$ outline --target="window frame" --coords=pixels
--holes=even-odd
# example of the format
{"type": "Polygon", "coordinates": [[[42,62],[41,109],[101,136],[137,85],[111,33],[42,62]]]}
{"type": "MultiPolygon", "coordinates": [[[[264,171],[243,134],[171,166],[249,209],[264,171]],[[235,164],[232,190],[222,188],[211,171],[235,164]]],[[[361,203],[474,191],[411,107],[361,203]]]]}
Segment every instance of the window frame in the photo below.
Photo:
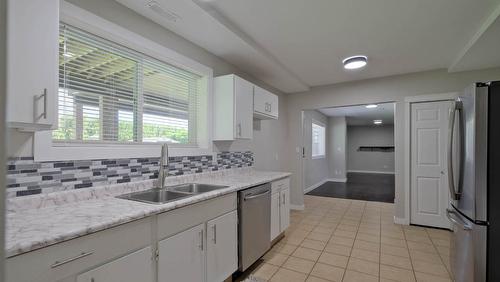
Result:
{"type": "MultiPolygon", "coordinates": [[[[202,76],[204,85],[207,89],[207,93],[197,119],[197,145],[171,144],[170,156],[212,154],[212,113],[209,109],[213,108],[213,70],[206,66],[142,36],[67,2],[62,1],[60,11],[60,21],[105,39],[111,41],[169,64],[185,69],[202,76]]],[[[134,143],[136,144],[77,142],[52,142],[52,131],[42,131],[34,133],[34,145],[33,150],[35,161],[42,161],[89,159],[118,158],[153,157],[157,157],[160,153],[160,143],[134,143]]]]}
{"type": "Polygon", "coordinates": [[[322,159],[326,158],[326,125],[323,123],[314,119],[312,119],[311,126],[311,159],[322,159]],[[313,143],[314,145],[313,138],[313,129],[314,125],[321,127],[324,129],[323,144],[324,149],[323,150],[323,154],[314,155],[313,152],[313,143]]]}

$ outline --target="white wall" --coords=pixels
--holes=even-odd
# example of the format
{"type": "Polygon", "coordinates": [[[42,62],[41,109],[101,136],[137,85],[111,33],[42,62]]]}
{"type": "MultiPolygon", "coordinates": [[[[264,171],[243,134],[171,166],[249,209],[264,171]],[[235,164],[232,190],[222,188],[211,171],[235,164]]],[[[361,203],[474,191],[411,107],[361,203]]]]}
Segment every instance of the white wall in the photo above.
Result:
{"type": "Polygon", "coordinates": [[[327,149],[326,145],[325,146],[325,157],[313,159],[311,150],[312,146],[312,124],[313,120],[317,121],[325,125],[325,136],[326,142],[325,144],[329,144],[328,135],[329,137],[328,128],[328,118],[323,114],[315,110],[304,111],[304,139],[305,149],[304,170],[305,183],[304,188],[305,189],[322,182],[330,177],[329,168],[328,158],[329,158],[327,149]]]}
{"type": "Polygon", "coordinates": [[[395,159],[394,152],[358,151],[359,146],[394,146],[394,125],[385,125],[383,126],[347,126],[347,171],[353,171],[376,172],[383,172],[394,173],[395,167],[394,168],[395,159]]]}
{"type": "Polygon", "coordinates": [[[329,142],[327,143],[328,149],[329,154],[328,155],[330,178],[337,180],[342,181],[346,179],[346,129],[347,131],[346,118],[344,117],[329,117],[328,120],[329,128],[328,132],[329,138],[329,142]]]}
{"type": "MultiPolygon", "coordinates": [[[[287,140],[286,105],[286,99],[279,91],[243,73],[234,66],[200,47],[129,9],[113,0],[69,0],[67,1],[145,37],[179,53],[212,68],[215,76],[231,73],[235,73],[246,79],[259,85],[280,96],[279,103],[280,119],[276,121],[264,121],[255,123],[253,141],[239,141],[228,144],[216,144],[216,150],[252,150],[255,154],[256,168],[283,170],[287,161],[287,148],[282,144],[287,140]]],[[[32,133],[21,133],[14,130],[9,130],[9,137],[8,156],[33,156],[33,146],[32,133]]]]}
{"type": "Polygon", "coordinates": [[[315,87],[307,92],[291,94],[287,97],[288,109],[289,138],[288,140],[290,159],[288,170],[293,173],[291,188],[291,200],[293,205],[303,205],[303,196],[299,171],[301,167],[299,149],[301,145],[300,131],[301,115],[301,110],[316,109],[326,107],[356,105],[369,103],[390,102],[396,102],[395,116],[396,120],[395,131],[396,158],[395,162],[396,172],[396,216],[403,218],[405,209],[404,202],[404,163],[403,154],[405,146],[404,141],[404,97],[425,94],[461,91],[465,87],[475,81],[500,80],[500,68],[486,70],[455,73],[449,73],[445,70],[438,70],[402,75],[351,82],[319,87],[315,87]]]}

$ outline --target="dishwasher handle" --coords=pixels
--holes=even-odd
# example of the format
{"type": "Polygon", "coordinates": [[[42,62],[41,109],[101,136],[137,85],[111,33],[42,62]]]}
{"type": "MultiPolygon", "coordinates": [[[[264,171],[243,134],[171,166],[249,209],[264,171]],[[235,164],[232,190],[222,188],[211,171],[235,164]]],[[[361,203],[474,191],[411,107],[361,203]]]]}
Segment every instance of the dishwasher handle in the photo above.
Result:
{"type": "Polygon", "coordinates": [[[269,190],[265,190],[267,191],[257,194],[253,195],[251,194],[248,196],[246,196],[242,199],[245,201],[261,197],[265,195],[270,194],[271,191],[269,190]]]}

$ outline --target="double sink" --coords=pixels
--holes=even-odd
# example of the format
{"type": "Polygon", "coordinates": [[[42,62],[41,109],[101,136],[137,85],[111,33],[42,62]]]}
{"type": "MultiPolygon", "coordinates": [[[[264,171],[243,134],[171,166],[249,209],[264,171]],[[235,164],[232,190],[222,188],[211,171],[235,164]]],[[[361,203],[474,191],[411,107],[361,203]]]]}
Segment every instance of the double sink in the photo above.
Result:
{"type": "Polygon", "coordinates": [[[169,186],[162,188],[153,188],[148,190],[137,192],[121,195],[116,198],[118,198],[137,201],[142,202],[156,204],[162,204],[176,200],[200,194],[229,187],[226,186],[203,184],[191,183],[182,184],[173,186],[169,186]]]}

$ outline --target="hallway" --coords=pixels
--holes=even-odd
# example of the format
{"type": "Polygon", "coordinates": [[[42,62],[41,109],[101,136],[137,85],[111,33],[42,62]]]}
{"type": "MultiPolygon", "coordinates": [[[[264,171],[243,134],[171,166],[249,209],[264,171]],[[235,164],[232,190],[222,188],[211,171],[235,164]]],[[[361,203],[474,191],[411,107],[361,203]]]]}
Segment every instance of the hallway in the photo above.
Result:
{"type": "Polygon", "coordinates": [[[369,201],[376,201],[390,203],[394,203],[395,189],[394,174],[383,174],[361,173],[347,173],[347,182],[334,182],[328,181],[315,189],[307,193],[307,195],[338,198],[369,201]]]}

